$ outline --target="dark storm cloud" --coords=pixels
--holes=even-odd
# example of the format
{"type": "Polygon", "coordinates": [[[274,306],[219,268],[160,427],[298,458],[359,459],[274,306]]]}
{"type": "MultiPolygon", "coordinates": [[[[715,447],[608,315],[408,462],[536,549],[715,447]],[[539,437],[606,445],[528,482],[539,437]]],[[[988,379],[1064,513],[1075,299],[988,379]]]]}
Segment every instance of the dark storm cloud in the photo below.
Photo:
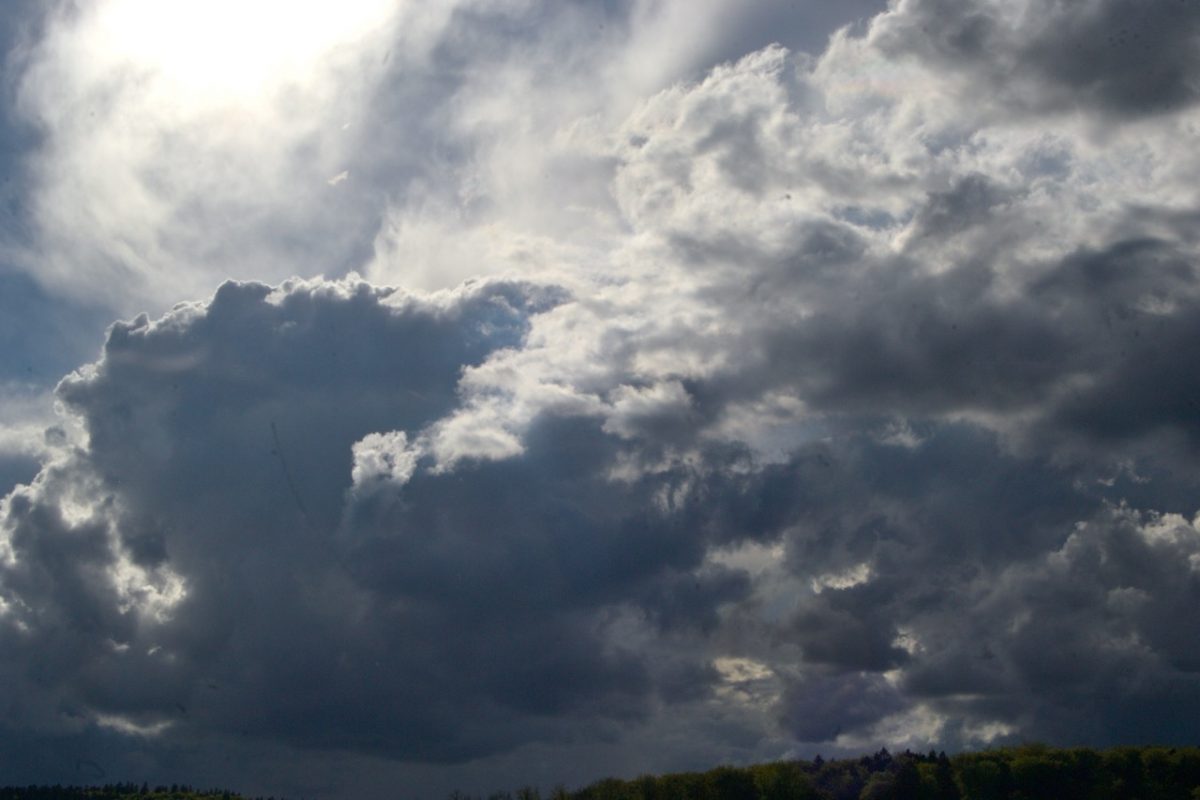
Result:
{"type": "MultiPolygon", "coordinates": [[[[1129,394],[1159,394],[1157,387],[1117,377],[1126,369],[1150,370],[1164,376],[1178,371],[1168,364],[1147,365],[1141,345],[1144,338],[1161,352],[1182,352],[1164,345],[1186,335],[1196,286],[1190,261],[1162,241],[1116,242],[1101,252],[1079,252],[1046,267],[1044,275],[1021,296],[997,297],[998,274],[989,261],[999,255],[977,249],[969,262],[936,276],[921,275],[901,261],[890,272],[847,291],[839,313],[820,316],[779,336],[773,347],[780,360],[797,360],[809,369],[801,379],[810,387],[806,393],[831,408],[869,408],[878,413],[901,410],[921,414],[956,408],[1008,409],[1053,407],[1052,396],[1074,375],[1107,376],[1103,385],[1077,389],[1075,394],[1107,403],[1117,381],[1129,394]]],[[[1186,392],[1174,391],[1171,395],[1186,404],[1186,392]]]]}
{"type": "Polygon", "coordinates": [[[381,303],[390,293],[360,285],[340,300],[334,287],[282,292],[276,301],[264,285],[227,283],[203,310],[182,308],[151,330],[144,316],[133,323],[117,323],[110,332],[99,374],[65,379],[59,397],[85,414],[92,448],[92,463],[103,478],[130,481],[139,495],[125,501],[173,504],[178,480],[193,488],[186,503],[201,509],[210,496],[249,498],[258,493],[274,501],[258,508],[249,502],[235,511],[259,519],[275,517],[277,502],[288,502],[302,518],[292,522],[327,527],[336,521],[351,465],[348,444],[372,431],[421,427],[442,414],[453,402],[460,369],[481,360],[493,348],[519,343],[525,309],[541,301],[525,297],[523,288],[500,286],[463,308],[423,310],[416,300],[393,311],[381,303]],[[230,457],[246,466],[246,474],[234,475],[218,466],[230,457]],[[304,496],[301,509],[292,494],[304,496]]]}
{"type": "Polygon", "coordinates": [[[1194,105],[1200,97],[1196,76],[1200,64],[1194,43],[1200,31],[1200,5],[1192,0],[1146,3],[1129,0],[1101,0],[1085,3],[1039,1],[1020,11],[1014,5],[988,0],[914,0],[899,5],[881,32],[880,44],[889,52],[913,54],[946,70],[965,71],[975,87],[983,86],[1004,102],[1036,112],[1059,112],[1082,108],[1125,119],[1175,111],[1194,105]]]}
{"type": "Polygon", "coordinates": [[[863,589],[855,588],[826,590],[793,618],[790,639],[801,646],[806,663],[828,665],[845,670],[853,669],[880,672],[904,662],[906,653],[894,644],[897,633],[886,620],[877,619],[878,610],[883,606],[873,586],[863,589]],[[865,593],[867,600],[859,599],[865,593]]]}
{"type": "Polygon", "coordinates": [[[871,742],[871,728],[889,715],[925,708],[946,717],[940,733],[917,741],[965,744],[972,736],[962,729],[997,722],[1026,737],[1113,743],[1148,739],[1184,742],[1196,732],[1186,711],[1197,703],[1197,641],[1179,622],[1197,592],[1200,534],[1184,517],[1143,515],[1104,501],[1105,486],[1081,486],[1076,472],[997,452],[994,443],[967,428],[935,430],[919,445],[869,444],[837,453],[825,451],[825,480],[817,480],[801,458],[779,470],[793,475],[801,498],[784,539],[793,575],[834,581],[834,587],[796,597],[796,612],[781,621],[777,637],[802,649],[805,677],[790,682],[778,705],[787,725],[803,740],[830,741],[840,734],[871,742]],[[868,565],[856,576],[848,566],[868,565]]]}
{"type": "Polygon", "coordinates": [[[841,734],[877,721],[889,714],[902,710],[905,704],[899,693],[882,678],[877,675],[850,672],[845,674],[817,677],[789,687],[782,700],[783,724],[801,742],[826,742],[834,740],[841,734]]]}
{"type": "Polygon", "coordinates": [[[1055,421],[1067,428],[1106,440],[1120,442],[1146,437],[1166,439],[1163,447],[1173,449],[1173,443],[1183,445],[1191,456],[1200,446],[1200,382],[1197,378],[1194,344],[1200,334],[1200,309],[1189,308],[1186,313],[1164,320],[1152,315],[1136,314],[1125,322],[1127,340],[1121,344],[1122,359],[1091,391],[1071,396],[1057,412],[1055,421]]]}
{"type": "Polygon", "coordinates": [[[1198,320],[1196,267],[1193,255],[1174,241],[1146,238],[1118,242],[1099,252],[1081,252],[1066,260],[1060,270],[1033,288],[1063,320],[1080,329],[1091,327],[1097,351],[1093,359],[1107,362],[1097,372],[1097,384],[1071,394],[1054,413],[1055,425],[1112,443],[1148,438],[1169,452],[1179,443],[1194,453],[1200,412],[1191,361],[1198,320]]]}
{"type": "MultiPolygon", "coordinates": [[[[350,444],[375,429],[421,426],[452,405],[459,370],[498,346],[520,342],[524,315],[553,296],[516,286],[492,285],[439,306],[406,299],[386,306],[389,293],[366,288],[304,287],[271,298],[267,286],[226,284],[206,307],[184,307],[151,328],[145,319],[113,327],[98,370],[63,382],[59,395],[83,416],[90,437],[87,455],[42,474],[40,482],[10,498],[11,545],[16,561],[6,570],[4,588],[28,632],[22,636],[9,618],[6,631],[38,665],[29,678],[47,693],[66,692],[82,718],[89,708],[156,722],[173,721],[176,705],[254,732],[294,722],[295,714],[348,707],[361,718],[357,743],[376,734],[383,724],[335,682],[317,710],[294,707],[322,670],[336,671],[336,640],[382,651],[356,654],[382,674],[382,659],[394,668],[386,641],[351,629],[330,640],[349,599],[339,590],[337,575],[324,568],[350,475],[350,444]],[[140,598],[120,597],[119,553],[150,573],[169,569],[186,581],[188,596],[169,625],[132,610],[140,598]],[[54,505],[76,492],[90,522],[71,522],[54,505]],[[262,720],[238,704],[266,696],[277,717],[262,720]],[[219,694],[202,690],[209,681],[223,687],[219,694]]],[[[414,715],[412,742],[443,741],[420,728],[441,723],[414,715]]],[[[395,703],[412,690],[400,681],[388,681],[395,703]]]]}
{"type": "Polygon", "coordinates": [[[972,227],[986,223],[993,218],[992,210],[1006,201],[1012,193],[992,182],[986,175],[971,174],[961,178],[948,191],[931,193],[928,200],[915,219],[915,236],[918,240],[926,237],[937,240],[945,240],[972,227]]]}
{"type": "Polygon", "coordinates": [[[918,415],[956,408],[1010,408],[1038,400],[1039,393],[1062,376],[1064,356],[1069,358],[1072,332],[1062,329],[1022,301],[1010,305],[996,303],[987,297],[991,276],[986,266],[967,266],[939,276],[901,276],[911,268],[898,262],[893,271],[857,288],[838,311],[825,313],[796,329],[771,334],[770,347],[777,360],[803,364],[807,370],[795,372],[810,398],[825,408],[869,410],[878,413],[893,411],[918,415]]]}
{"type": "Polygon", "coordinates": [[[1178,616],[1195,601],[1197,530],[1183,517],[1145,517],[1120,507],[1109,507],[1076,528],[1060,547],[1040,558],[1011,566],[960,594],[961,614],[926,621],[933,645],[909,674],[909,687],[921,695],[961,695],[968,699],[950,701],[968,715],[976,705],[1036,736],[1107,742],[1151,740],[1181,742],[1195,736],[1187,708],[1194,708],[1200,683],[1195,660],[1197,641],[1178,616]]]}
{"type": "Polygon", "coordinates": [[[606,478],[621,441],[590,418],[546,416],[525,433],[523,455],[435,470],[426,456],[408,481],[350,484],[354,443],[374,430],[418,431],[457,406],[460,370],[524,339],[529,318],[564,300],[562,293],[525,284],[486,283],[424,300],[352,283],[288,285],[225,284],[208,304],[181,306],[159,321],[114,324],[100,363],[63,381],[58,396],[82,417],[89,436],[86,449],[70,453],[8,499],[6,515],[12,558],[4,568],[6,666],[21,673],[7,694],[18,710],[8,722],[52,735],[78,735],[94,724],[160,732],[163,745],[211,734],[432,761],[460,760],[562,735],[590,720],[642,719],[654,698],[693,698],[715,679],[703,660],[653,661],[612,634],[626,608],[660,631],[706,631],[718,625],[717,607],[745,596],[749,584],[741,572],[702,564],[708,547],[746,532],[714,523],[737,510],[748,484],[681,468],[630,482],[606,478]],[[685,484],[695,498],[669,512],[654,497],[685,484]]]}

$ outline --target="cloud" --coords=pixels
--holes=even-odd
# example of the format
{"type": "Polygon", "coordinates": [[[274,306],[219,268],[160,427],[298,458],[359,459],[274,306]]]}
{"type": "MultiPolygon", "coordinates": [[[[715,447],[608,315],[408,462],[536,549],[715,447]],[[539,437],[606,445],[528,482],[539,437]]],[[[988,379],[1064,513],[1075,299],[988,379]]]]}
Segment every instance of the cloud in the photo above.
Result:
{"type": "MultiPolygon", "coordinates": [[[[231,3],[185,5],[170,16],[139,0],[113,0],[78,10],[56,5],[45,10],[44,33],[11,57],[19,69],[15,107],[38,136],[26,164],[29,239],[13,254],[14,261],[57,296],[85,299],[124,316],[149,308],[161,313],[182,297],[201,297],[227,277],[282,279],[294,274],[345,273],[373,235],[375,189],[363,181],[333,190],[328,177],[358,171],[355,157],[369,128],[361,123],[389,71],[404,72],[423,59],[452,8],[432,13],[374,0],[356,0],[333,13],[319,2],[297,9],[267,2],[249,10],[231,3]],[[391,47],[407,55],[391,60],[391,47]]],[[[404,170],[395,169],[391,179],[401,181],[404,170]]]]}
{"type": "Polygon", "coordinates": [[[940,630],[925,663],[910,676],[912,687],[924,694],[962,693],[953,705],[981,707],[1017,729],[1059,738],[1072,736],[1101,741],[1182,741],[1191,734],[1182,708],[1192,706],[1197,689],[1193,645],[1186,632],[1166,622],[1177,607],[1190,603],[1194,588],[1196,529],[1179,515],[1140,514],[1125,507],[1110,506],[1076,527],[1057,550],[1002,571],[991,587],[962,595],[965,605],[958,624],[968,621],[977,635],[968,640],[953,633],[956,622],[941,618],[931,630],[940,630]],[[1091,698],[1085,711],[1077,706],[1083,697],[1091,698]]]}
{"type": "MultiPolygon", "coordinates": [[[[576,223],[605,200],[603,182],[566,180],[569,170],[588,178],[601,166],[585,153],[543,149],[543,135],[577,117],[627,105],[685,75],[697,73],[721,56],[724,3],[711,3],[702,10],[680,3],[553,4],[467,0],[430,7],[384,0],[355,0],[337,7],[314,2],[300,9],[269,1],[249,10],[232,3],[187,3],[170,16],[142,0],[107,0],[83,9],[54,5],[25,13],[35,33],[11,52],[15,95],[11,117],[32,134],[24,150],[23,235],[10,243],[12,261],[56,295],[96,303],[123,317],[148,309],[160,314],[182,297],[201,297],[226,278],[280,281],[290,276],[342,275],[368,259],[377,234],[388,240],[393,209],[417,210],[428,196],[471,218],[489,203],[469,188],[478,177],[511,187],[505,208],[528,224],[576,223]],[[532,184],[561,194],[583,189],[566,203],[519,200],[532,184]],[[659,33],[668,30],[684,45],[663,49],[659,33]],[[679,25],[692,26],[696,36],[677,37],[679,25]],[[547,179],[541,165],[551,161],[557,174],[547,179]]],[[[849,10],[822,1],[789,18],[786,30],[813,50],[849,10]]],[[[740,35],[747,49],[768,44],[784,11],[775,4],[746,19],[740,35]]],[[[405,284],[444,289],[469,276],[456,271],[450,281],[400,252],[395,264],[410,272],[405,284]]],[[[407,213],[394,223],[403,233],[414,226],[407,213]]],[[[872,4],[859,3],[851,13],[862,15],[872,4]]]]}
{"type": "Polygon", "coordinates": [[[531,321],[565,299],[560,292],[527,284],[490,282],[439,295],[416,296],[348,280],[340,283],[225,284],[208,303],[183,304],[156,322],[145,317],[112,326],[102,360],[62,381],[57,395],[86,430],[86,439],[59,452],[32,484],[9,495],[5,507],[4,627],[11,666],[35,659],[45,666],[10,686],[26,711],[12,722],[45,736],[85,732],[90,725],[167,742],[211,734],[432,761],[469,759],[560,736],[587,720],[638,720],[656,696],[695,696],[679,683],[689,668],[703,694],[705,663],[652,662],[614,635],[614,625],[635,608],[661,629],[713,627],[718,607],[744,593],[747,584],[736,573],[702,567],[706,539],[692,523],[727,501],[728,486],[705,492],[705,477],[681,466],[631,482],[606,477],[620,440],[588,416],[541,414],[524,430],[521,454],[479,454],[447,464],[419,444],[462,402],[455,390],[462,370],[524,340],[531,321]],[[654,498],[689,481],[698,499],[684,510],[663,509],[654,498]]]}
{"type": "Polygon", "coordinates": [[[899,3],[878,21],[877,39],[888,53],[914,55],[949,71],[966,71],[964,88],[983,84],[1006,106],[1050,114],[1082,108],[1120,119],[1173,112],[1193,105],[1198,98],[1194,77],[1196,66],[1193,42],[1200,20],[1200,10],[1191,2],[1159,4],[1149,8],[1126,0],[1097,0],[1078,7],[1052,1],[1017,5],[990,1],[958,3],[933,0],[899,3]]]}
{"type": "Polygon", "coordinates": [[[814,680],[793,688],[785,698],[785,724],[800,741],[830,741],[835,739],[846,729],[859,727],[867,722],[874,722],[903,707],[897,691],[878,676],[851,673],[843,677],[814,680]]]}
{"type": "MultiPolygon", "coordinates": [[[[965,747],[1017,737],[1094,742],[1195,739],[1197,641],[1175,624],[1195,603],[1195,511],[1196,157],[1184,147],[1198,116],[1180,49],[1192,34],[1190,4],[1132,12],[1124,3],[999,5],[906,0],[804,52],[762,40],[784,11],[769,2],[722,27],[729,5],[464,3],[428,18],[406,6],[350,54],[332,44],[305,72],[295,113],[280,116],[271,91],[246,111],[275,137],[209,127],[208,111],[139,121],[154,146],[143,150],[108,116],[87,136],[80,112],[102,87],[116,94],[106,113],[150,107],[167,71],[131,83],[92,68],[64,73],[76,105],[50,105],[48,90],[100,16],[57,16],[23,73],[27,109],[47,127],[37,167],[45,264],[28,290],[89,296],[101,274],[114,295],[148,280],[136,303],[199,295],[241,260],[259,281],[225,282],[211,298],[113,324],[101,358],[60,382],[61,429],[35,447],[3,509],[0,625],[9,750],[28,738],[113,754],[118,763],[221,774],[208,760],[236,748],[382,775],[411,770],[438,791],[450,786],[422,765],[469,762],[474,775],[518,774],[522,760],[572,754],[554,779],[577,781],[607,773],[873,746],[965,747]],[[150,178],[183,153],[244,166],[228,185],[200,185],[190,167],[150,178]],[[75,227],[81,203],[51,204],[78,183],[84,198],[150,198],[75,227]],[[1106,33],[1155,45],[1148,56],[1091,63],[1106,33]],[[98,239],[116,271],[54,267],[98,239]],[[132,227],[156,243],[167,267],[119,254],[132,227]],[[111,145],[118,156],[109,193],[93,160],[67,157],[111,145]],[[657,46],[678,25],[696,33],[677,47],[657,46]]],[[[801,47],[813,37],[794,19],[778,37],[801,47]]]]}

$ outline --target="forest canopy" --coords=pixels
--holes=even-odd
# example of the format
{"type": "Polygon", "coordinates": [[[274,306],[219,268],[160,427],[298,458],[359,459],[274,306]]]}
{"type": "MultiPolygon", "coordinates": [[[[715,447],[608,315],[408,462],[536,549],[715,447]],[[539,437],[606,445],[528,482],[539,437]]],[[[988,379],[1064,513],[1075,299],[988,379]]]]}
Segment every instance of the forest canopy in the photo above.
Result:
{"type": "MultiPolygon", "coordinates": [[[[1084,748],[1055,748],[1034,744],[948,756],[943,752],[890,754],[886,749],[856,759],[783,761],[743,767],[722,766],[708,771],[639,777],[632,780],[605,779],[573,792],[557,789],[551,800],[1200,800],[1200,748],[1122,747],[1103,750],[1084,748]]],[[[512,800],[510,793],[498,793],[487,800],[512,800]]],[[[515,800],[532,800],[533,791],[526,789],[515,800]]]]}

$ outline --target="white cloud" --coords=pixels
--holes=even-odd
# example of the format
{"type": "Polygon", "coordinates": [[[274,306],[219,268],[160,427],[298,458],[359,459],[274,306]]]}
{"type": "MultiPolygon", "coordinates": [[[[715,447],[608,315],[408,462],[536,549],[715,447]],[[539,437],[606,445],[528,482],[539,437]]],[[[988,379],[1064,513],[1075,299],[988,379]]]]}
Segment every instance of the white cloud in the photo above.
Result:
{"type": "Polygon", "coordinates": [[[354,462],[351,477],[355,485],[361,485],[383,480],[400,485],[406,483],[415,471],[420,452],[410,447],[405,433],[400,430],[386,433],[371,433],[353,445],[352,450],[354,462]]]}
{"type": "Polygon", "coordinates": [[[870,565],[866,563],[861,563],[845,570],[819,575],[811,579],[811,584],[813,592],[818,594],[827,589],[844,590],[867,583],[872,577],[872,571],[870,565]]]}

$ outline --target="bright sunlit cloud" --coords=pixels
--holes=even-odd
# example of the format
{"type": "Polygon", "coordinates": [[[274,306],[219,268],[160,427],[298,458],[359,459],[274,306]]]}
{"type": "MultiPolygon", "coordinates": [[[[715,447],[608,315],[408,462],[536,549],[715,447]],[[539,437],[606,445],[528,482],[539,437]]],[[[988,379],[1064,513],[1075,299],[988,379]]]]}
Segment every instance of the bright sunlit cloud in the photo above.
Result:
{"type": "Polygon", "coordinates": [[[19,259],[40,284],[110,308],[118,316],[167,307],[181,297],[201,294],[226,277],[313,275],[349,257],[355,242],[369,235],[343,186],[335,209],[329,206],[329,180],[348,170],[369,128],[359,125],[392,64],[391,49],[407,54],[420,50],[412,41],[444,14],[385,0],[284,3],[277,0],[156,3],[145,0],[109,0],[53,17],[47,34],[31,52],[18,86],[22,114],[44,134],[29,168],[34,178],[26,202],[39,241],[19,259]]]}
{"type": "Polygon", "coordinates": [[[248,98],[304,79],[315,63],[339,47],[353,47],[355,41],[385,26],[395,8],[392,0],[308,0],[256,0],[248,3],[235,0],[208,0],[204,2],[163,3],[152,0],[118,0],[99,9],[97,23],[112,51],[139,68],[150,70],[181,91],[197,95],[248,98]]]}

